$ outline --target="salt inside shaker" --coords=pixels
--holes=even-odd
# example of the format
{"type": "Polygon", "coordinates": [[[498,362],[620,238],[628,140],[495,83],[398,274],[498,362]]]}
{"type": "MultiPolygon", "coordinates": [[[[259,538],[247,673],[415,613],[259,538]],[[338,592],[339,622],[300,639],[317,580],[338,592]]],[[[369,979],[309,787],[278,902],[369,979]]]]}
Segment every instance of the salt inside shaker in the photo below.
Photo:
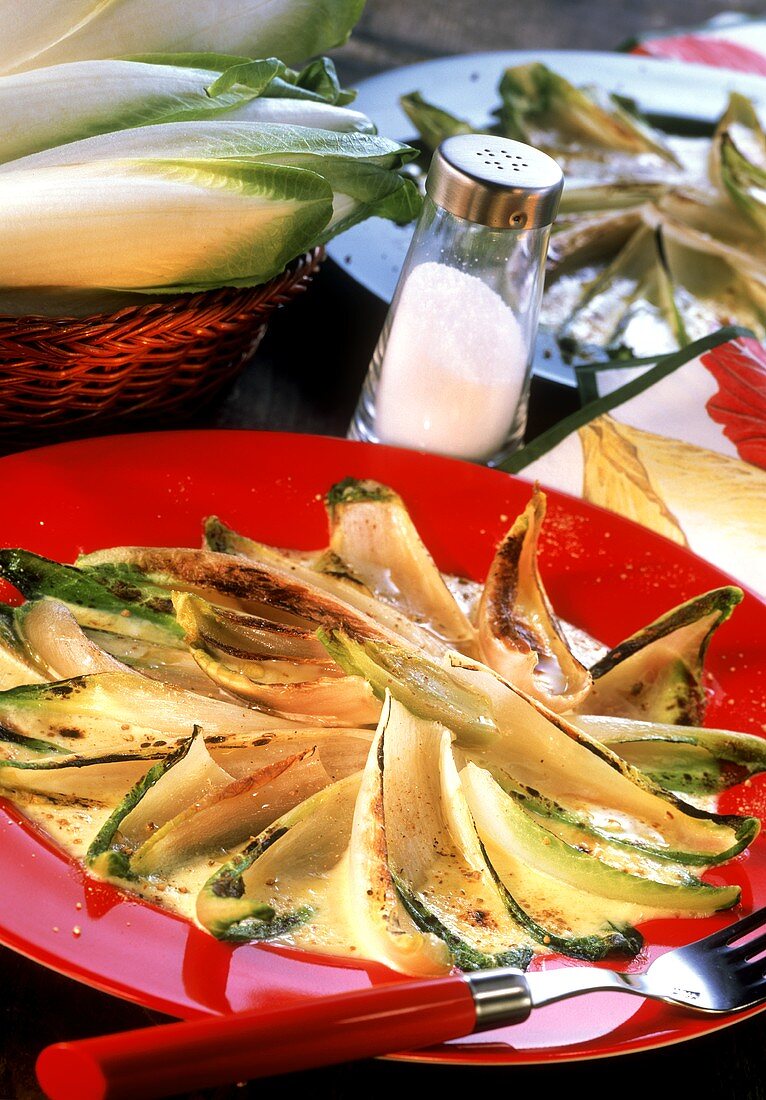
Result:
{"type": "Polygon", "coordinates": [[[557,163],[546,154],[523,143],[490,135],[472,134],[447,138],[435,153],[427,178],[424,204],[349,432],[351,438],[394,444],[490,463],[520,445],[526,424],[529,385],[549,237],[563,187],[563,175],[557,163]]]}

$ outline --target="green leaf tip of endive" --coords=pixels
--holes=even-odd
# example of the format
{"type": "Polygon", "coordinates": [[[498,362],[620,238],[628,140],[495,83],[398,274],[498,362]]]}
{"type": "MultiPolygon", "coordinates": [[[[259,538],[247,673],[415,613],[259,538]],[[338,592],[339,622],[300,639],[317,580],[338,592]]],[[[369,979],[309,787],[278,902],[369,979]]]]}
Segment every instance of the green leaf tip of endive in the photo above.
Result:
{"type": "Polygon", "coordinates": [[[277,76],[283,74],[286,68],[283,63],[276,58],[247,61],[246,63],[228,67],[207,89],[208,94],[213,98],[230,90],[234,87],[240,85],[248,88],[256,95],[260,95],[277,76]]]}
{"type": "Polygon", "coordinates": [[[242,56],[202,52],[200,53],[158,53],[136,54],[123,57],[122,60],[137,63],[209,70],[222,73],[232,67],[246,65],[252,62],[253,58],[242,56]]]}

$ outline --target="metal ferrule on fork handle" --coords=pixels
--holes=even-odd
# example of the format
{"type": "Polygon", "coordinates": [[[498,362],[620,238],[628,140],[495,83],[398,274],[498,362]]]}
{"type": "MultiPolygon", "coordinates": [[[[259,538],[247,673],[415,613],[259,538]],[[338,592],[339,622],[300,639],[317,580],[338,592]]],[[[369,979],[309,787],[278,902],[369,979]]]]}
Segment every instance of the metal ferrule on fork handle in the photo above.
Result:
{"type": "Polygon", "coordinates": [[[483,1031],[511,1023],[521,1022],[529,1016],[533,1005],[529,984],[526,977],[522,971],[510,968],[504,968],[497,970],[480,971],[465,975],[464,979],[469,987],[474,1000],[476,1015],[474,1031],[483,1031]]]}

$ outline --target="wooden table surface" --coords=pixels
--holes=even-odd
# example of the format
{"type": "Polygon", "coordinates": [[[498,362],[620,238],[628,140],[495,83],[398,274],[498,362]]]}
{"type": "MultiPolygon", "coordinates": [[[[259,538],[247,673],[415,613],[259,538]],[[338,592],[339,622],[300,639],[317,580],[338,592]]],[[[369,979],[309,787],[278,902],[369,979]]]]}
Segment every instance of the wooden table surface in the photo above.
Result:
{"type": "MultiPolygon", "coordinates": [[[[639,1088],[655,1100],[678,1095],[716,1100],[766,1100],[766,1017],[760,1016],[689,1043],[652,1052],[596,1061],[502,1069],[440,1068],[388,1062],[367,1062],[201,1093],[183,1100],[248,1100],[293,1086],[307,1096],[348,1100],[396,1094],[407,1097],[464,1091],[547,1097],[574,1091],[595,1098],[628,1095],[639,1088]]],[[[370,0],[352,41],[335,55],[342,76],[348,83],[390,67],[440,55],[489,49],[611,49],[634,35],[702,22],[721,11],[721,0],[533,0],[523,5],[509,0],[370,0]]],[[[195,422],[201,426],[263,428],[344,435],[386,308],[328,263],[309,293],[275,319],[253,363],[223,397],[195,422]],[[329,341],[336,370],[329,375],[315,368],[321,350],[325,361],[329,341]]],[[[0,949],[0,1100],[41,1100],[33,1069],[36,1053],[50,1042],[145,1025],[161,1018],[156,1014],[101,993],[46,970],[5,949],[0,949]]],[[[539,380],[533,388],[530,435],[573,408],[573,392],[539,380]]],[[[738,10],[756,14],[764,9],[757,0],[739,0],[738,10]]],[[[36,437],[28,445],[51,441],[36,437]]]]}

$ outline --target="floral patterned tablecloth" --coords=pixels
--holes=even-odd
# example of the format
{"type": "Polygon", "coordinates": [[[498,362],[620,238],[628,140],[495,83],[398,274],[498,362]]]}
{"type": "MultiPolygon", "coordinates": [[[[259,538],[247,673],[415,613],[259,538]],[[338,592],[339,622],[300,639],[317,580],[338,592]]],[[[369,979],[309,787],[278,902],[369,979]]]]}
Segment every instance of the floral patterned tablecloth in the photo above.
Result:
{"type": "Polygon", "coordinates": [[[526,478],[572,494],[626,516],[685,546],[766,598],[766,350],[755,338],[738,330],[724,329],[649,367],[612,366],[588,369],[583,388],[593,396],[582,408],[515,454],[503,467],[526,478]]]}

